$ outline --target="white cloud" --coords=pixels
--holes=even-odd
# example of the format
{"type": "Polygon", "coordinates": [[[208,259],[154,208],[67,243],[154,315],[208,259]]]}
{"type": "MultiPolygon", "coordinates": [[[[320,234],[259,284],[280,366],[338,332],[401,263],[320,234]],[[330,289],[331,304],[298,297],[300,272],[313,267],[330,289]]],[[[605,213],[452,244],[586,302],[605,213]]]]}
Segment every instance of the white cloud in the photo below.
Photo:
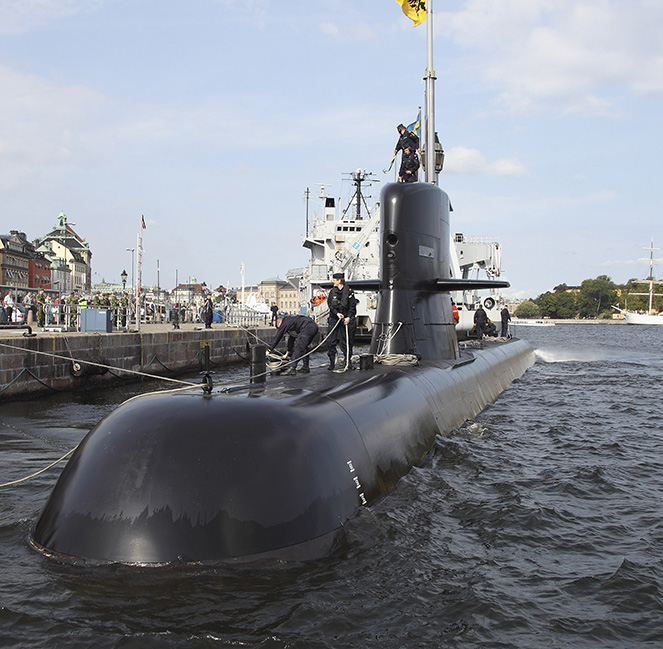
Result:
{"type": "Polygon", "coordinates": [[[445,153],[445,161],[444,170],[448,173],[503,176],[512,177],[517,176],[521,176],[527,173],[525,166],[515,158],[502,158],[489,163],[481,152],[475,149],[459,146],[452,148],[445,153]]]}
{"type": "Polygon", "coordinates": [[[324,34],[329,36],[336,37],[340,36],[340,31],[336,25],[336,24],[327,21],[320,23],[320,31],[324,34]]]}
{"type": "Polygon", "coordinates": [[[481,70],[492,88],[499,92],[497,104],[509,112],[521,113],[547,108],[563,113],[610,114],[620,111],[612,105],[614,94],[663,94],[663,3],[646,0],[621,1],[611,0],[469,0],[461,11],[441,14],[438,20],[440,31],[453,38],[473,56],[473,64],[481,70]]]}
{"type": "Polygon", "coordinates": [[[103,0],[0,0],[0,33],[7,34],[15,34],[22,33],[52,20],[77,14],[77,13],[94,11],[101,6],[103,0]]]}

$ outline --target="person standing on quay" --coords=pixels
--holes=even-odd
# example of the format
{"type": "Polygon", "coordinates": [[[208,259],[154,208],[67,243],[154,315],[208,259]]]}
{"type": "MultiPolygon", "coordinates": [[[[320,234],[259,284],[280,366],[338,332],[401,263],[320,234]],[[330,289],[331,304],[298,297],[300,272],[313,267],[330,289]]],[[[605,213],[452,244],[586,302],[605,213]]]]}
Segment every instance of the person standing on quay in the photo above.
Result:
{"type": "Polygon", "coordinates": [[[205,324],[205,328],[211,328],[212,323],[213,319],[213,313],[214,309],[212,300],[211,295],[207,295],[204,302],[201,312],[202,320],[205,324]]]}
{"type": "Polygon", "coordinates": [[[3,300],[3,307],[5,314],[7,323],[11,323],[11,319],[14,303],[11,289],[9,289],[6,294],[3,300]]]}
{"type": "Polygon", "coordinates": [[[37,322],[39,327],[44,327],[45,323],[45,308],[46,296],[43,288],[40,288],[37,295],[35,299],[36,303],[37,311],[37,322]]]}

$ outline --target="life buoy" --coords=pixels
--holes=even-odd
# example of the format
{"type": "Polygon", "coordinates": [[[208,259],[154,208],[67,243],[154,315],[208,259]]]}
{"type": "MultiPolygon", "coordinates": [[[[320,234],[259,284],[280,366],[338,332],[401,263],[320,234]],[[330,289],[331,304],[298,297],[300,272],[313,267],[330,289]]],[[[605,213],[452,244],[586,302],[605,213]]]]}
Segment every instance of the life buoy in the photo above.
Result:
{"type": "Polygon", "coordinates": [[[494,307],[496,303],[494,299],[495,298],[489,297],[484,300],[484,304],[485,308],[490,309],[494,308],[494,307]]]}
{"type": "Polygon", "coordinates": [[[314,306],[318,306],[326,301],[327,296],[327,292],[323,289],[318,289],[315,293],[311,301],[314,306]]]}

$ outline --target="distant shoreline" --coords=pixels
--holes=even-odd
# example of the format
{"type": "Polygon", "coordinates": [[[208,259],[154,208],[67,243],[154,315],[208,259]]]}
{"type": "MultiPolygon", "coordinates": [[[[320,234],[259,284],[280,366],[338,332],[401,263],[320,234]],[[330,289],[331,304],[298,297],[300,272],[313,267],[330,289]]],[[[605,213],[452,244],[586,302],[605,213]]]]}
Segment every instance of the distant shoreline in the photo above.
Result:
{"type": "MultiPolygon", "coordinates": [[[[625,320],[602,319],[559,319],[545,318],[543,321],[555,324],[583,325],[595,324],[606,325],[625,325],[627,324],[625,320]]],[[[543,320],[540,318],[531,318],[531,320],[543,320]]],[[[521,324],[520,326],[529,326],[527,325],[521,324]]],[[[517,322],[514,326],[519,326],[517,322]]],[[[522,320],[526,320],[525,318],[521,318],[522,320]]]]}

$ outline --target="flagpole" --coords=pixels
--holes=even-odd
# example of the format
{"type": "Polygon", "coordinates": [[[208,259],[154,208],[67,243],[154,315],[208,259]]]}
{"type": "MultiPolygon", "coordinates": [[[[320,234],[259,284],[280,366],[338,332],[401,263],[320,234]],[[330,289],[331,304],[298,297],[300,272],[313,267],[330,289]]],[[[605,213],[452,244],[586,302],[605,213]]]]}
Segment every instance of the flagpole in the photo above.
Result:
{"type": "Polygon", "coordinates": [[[426,112],[426,126],[425,151],[426,155],[425,174],[425,181],[429,183],[436,184],[435,164],[435,117],[434,113],[435,99],[434,90],[435,72],[433,68],[433,0],[427,0],[426,5],[427,17],[426,15],[427,27],[427,66],[425,74],[426,112]]]}
{"type": "Polygon", "coordinates": [[[141,223],[137,237],[137,245],[136,270],[137,280],[135,290],[135,313],[137,328],[139,332],[141,328],[141,313],[140,302],[142,282],[142,258],[143,248],[142,243],[143,235],[142,231],[146,228],[143,214],[141,217],[141,223]]]}

